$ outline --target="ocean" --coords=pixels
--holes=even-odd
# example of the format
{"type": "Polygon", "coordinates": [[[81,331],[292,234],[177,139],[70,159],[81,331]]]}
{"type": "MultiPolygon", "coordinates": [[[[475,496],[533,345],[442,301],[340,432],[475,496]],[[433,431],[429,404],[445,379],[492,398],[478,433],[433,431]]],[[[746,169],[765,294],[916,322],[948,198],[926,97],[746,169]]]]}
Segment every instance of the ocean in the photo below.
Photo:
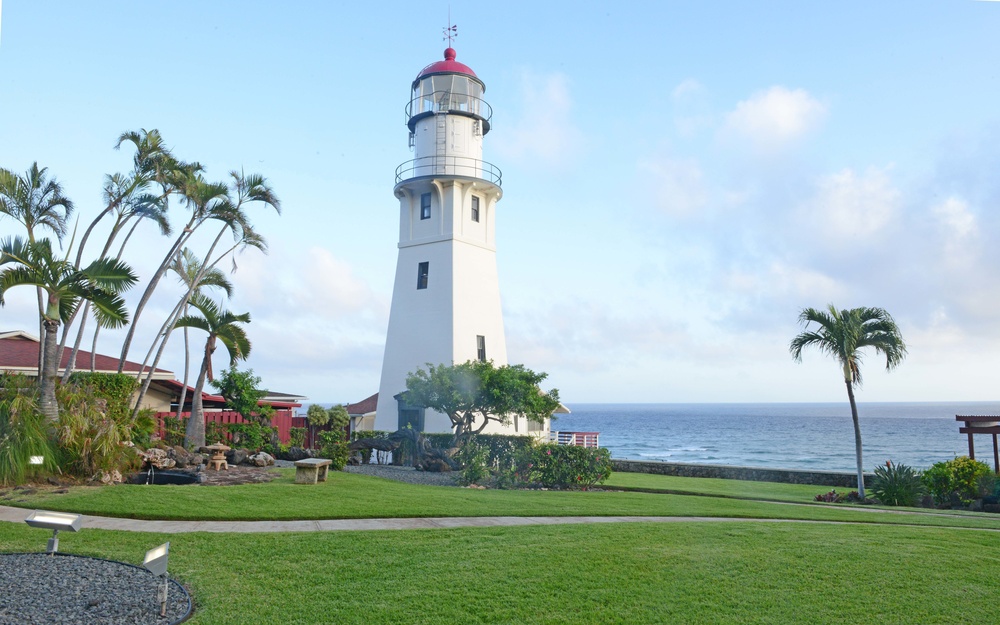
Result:
{"type": "MultiPolygon", "coordinates": [[[[855,471],[854,435],[849,403],[835,403],[605,404],[568,404],[572,414],[557,415],[552,430],[600,432],[599,445],[609,449],[613,458],[675,462],[844,471],[855,471]]],[[[955,402],[951,403],[859,403],[859,417],[862,437],[864,468],[868,472],[888,460],[920,469],[968,453],[967,436],[960,434],[956,414],[1000,415],[1000,402],[955,402]]],[[[989,436],[976,436],[976,457],[992,465],[992,442],[989,436]]]]}

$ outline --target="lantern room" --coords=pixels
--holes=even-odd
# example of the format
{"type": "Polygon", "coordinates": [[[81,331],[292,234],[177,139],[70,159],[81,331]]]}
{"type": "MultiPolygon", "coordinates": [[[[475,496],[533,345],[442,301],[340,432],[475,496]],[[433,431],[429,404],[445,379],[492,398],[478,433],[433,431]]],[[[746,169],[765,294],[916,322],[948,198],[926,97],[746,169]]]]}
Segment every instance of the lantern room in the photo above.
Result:
{"type": "Polygon", "coordinates": [[[485,85],[468,66],[456,61],[456,51],[450,47],[445,50],[444,60],[430,64],[422,70],[412,84],[412,93],[411,100],[407,108],[407,124],[412,134],[419,120],[436,113],[449,113],[469,116],[479,121],[482,126],[481,134],[485,134],[490,130],[491,108],[482,97],[485,91],[485,85]]]}

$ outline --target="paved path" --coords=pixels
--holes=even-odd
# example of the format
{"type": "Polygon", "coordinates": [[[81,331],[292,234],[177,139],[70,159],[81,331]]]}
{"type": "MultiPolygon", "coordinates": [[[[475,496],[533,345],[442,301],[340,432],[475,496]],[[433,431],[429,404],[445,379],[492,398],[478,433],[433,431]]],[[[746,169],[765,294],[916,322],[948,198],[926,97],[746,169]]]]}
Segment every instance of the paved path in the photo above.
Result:
{"type": "MultiPolygon", "coordinates": [[[[622,516],[534,517],[457,517],[358,519],[273,521],[190,521],[142,520],[82,515],[82,528],[161,533],[216,532],[255,533],[372,530],[439,529],[466,527],[495,527],[541,525],[651,522],[657,523],[678,522],[725,522],[742,521],[828,523],[827,521],[798,521],[775,519],[704,517],[622,516]]],[[[24,520],[33,510],[4,506],[0,506],[0,521],[20,523],[24,520]]]]}

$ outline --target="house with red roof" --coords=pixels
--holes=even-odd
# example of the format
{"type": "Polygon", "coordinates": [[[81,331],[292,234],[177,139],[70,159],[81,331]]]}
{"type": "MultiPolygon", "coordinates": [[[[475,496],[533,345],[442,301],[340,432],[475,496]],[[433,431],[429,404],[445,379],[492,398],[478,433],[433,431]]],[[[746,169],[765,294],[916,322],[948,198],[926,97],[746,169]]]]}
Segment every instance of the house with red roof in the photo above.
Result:
{"type": "MultiPolygon", "coordinates": [[[[24,331],[0,332],[0,371],[22,374],[36,378],[40,344],[38,338],[24,331]]],[[[161,417],[176,412],[184,384],[175,379],[174,373],[168,370],[155,368],[150,385],[142,403],[142,407],[152,409],[161,417]]],[[[287,429],[293,425],[298,426],[303,425],[292,421],[306,397],[292,394],[268,391],[259,403],[272,405],[276,411],[276,423],[283,442],[287,442],[287,429]]],[[[119,358],[78,350],[74,370],[104,373],[117,373],[119,358]]],[[[203,392],[202,397],[207,420],[228,422],[241,422],[242,418],[226,412],[225,400],[222,396],[203,392]]],[[[141,364],[126,360],[123,373],[139,376],[145,370],[141,364]]],[[[66,348],[63,352],[58,371],[61,375],[68,364],[72,349],[66,348]]],[[[190,413],[194,389],[188,385],[183,413],[190,413]]]]}
{"type": "MultiPolygon", "coordinates": [[[[37,377],[40,342],[38,338],[26,332],[18,330],[15,331],[0,332],[0,371],[23,374],[32,377],[37,377]]],[[[176,384],[173,372],[158,368],[153,371],[153,375],[150,387],[143,401],[143,408],[150,408],[157,411],[169,410],[172,402],[176,402],[179,397],[179,390],[175,396],[170,382],[176,384]]],[[[77,354],[74,370],[104,373],[117,373],[119,358],[93,353],[80,349],[77,354]]],[[[138,363],[127,360],[122,372],[138,376],[145,369],[138,363]]],[[[60,375],[64,372],[71,355],[71,349],[64,348],[58,370],[60,375]]]]}

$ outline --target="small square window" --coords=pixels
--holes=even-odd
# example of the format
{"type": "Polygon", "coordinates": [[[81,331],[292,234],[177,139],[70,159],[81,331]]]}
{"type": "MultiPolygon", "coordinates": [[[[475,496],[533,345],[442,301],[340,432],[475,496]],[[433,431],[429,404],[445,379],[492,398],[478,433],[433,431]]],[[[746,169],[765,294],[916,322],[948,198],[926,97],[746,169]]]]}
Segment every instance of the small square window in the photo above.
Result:
{"type": "Polygon", "coordinates": [[[472,202],[471,213],[472,221],[476,222],[480,222],[480,198],[477,196],[472,196],[472,202]]]}
{"type": "Polygon", "coordinates": [[[418,272],[417,289],[426,289],[428,284],[429,262],[421,262],[418,266],[418,272]]]}
{"type": "Polygon", "coordinates": [[[421,195],[421,199],[420,218],[422,220],[429,219],[431,215],[431,193],[425,193],[421,195]]]}
{"type": "Polygon", "coordinates": [[[486,361],[486,352],[485,337],[481,335],[477,335],[477,357],[479,361],[484,362],[486,361]]]}

